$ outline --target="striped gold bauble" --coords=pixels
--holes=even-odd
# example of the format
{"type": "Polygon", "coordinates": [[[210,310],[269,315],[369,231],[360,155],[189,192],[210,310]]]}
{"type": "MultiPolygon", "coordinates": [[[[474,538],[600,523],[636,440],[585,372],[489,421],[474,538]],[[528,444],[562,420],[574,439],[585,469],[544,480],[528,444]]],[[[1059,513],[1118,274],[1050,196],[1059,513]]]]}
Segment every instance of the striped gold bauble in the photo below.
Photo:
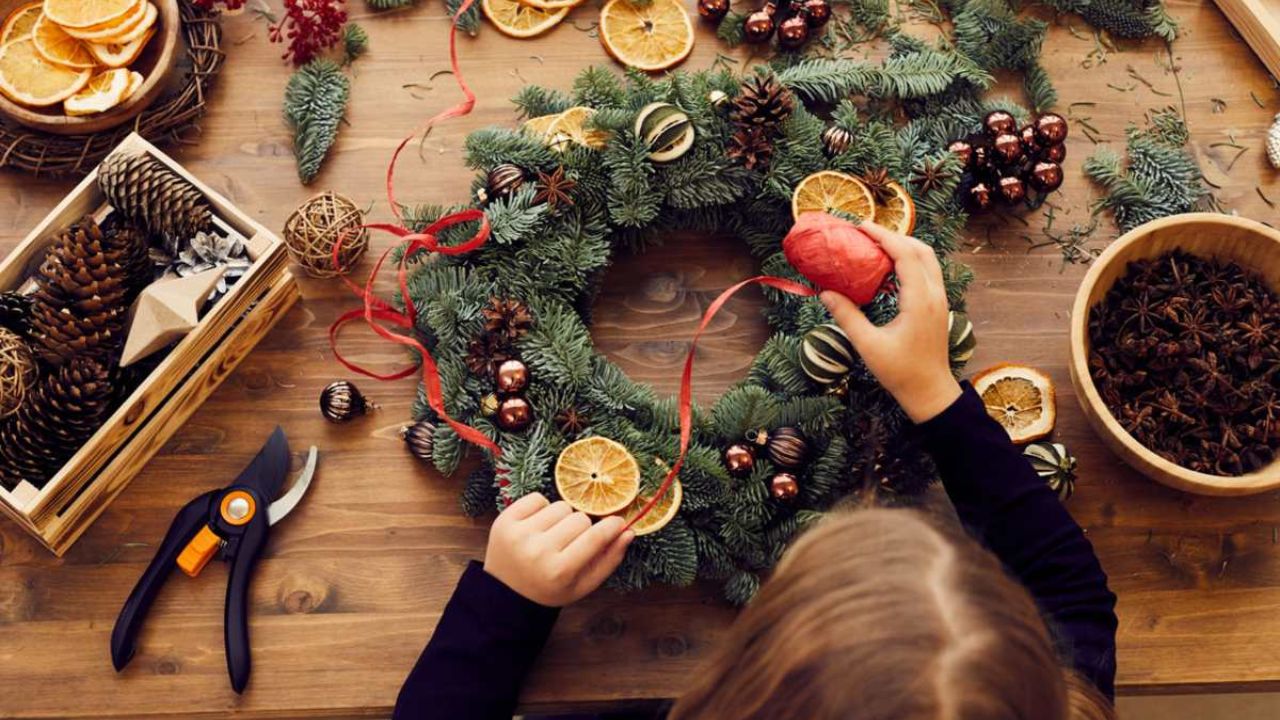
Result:
{"type": "Polygon", "coordinates": [[[954,364],[962,364],[968,361],[973,355],[976,348],[976,338],[973,331],[973,325],[965,313],[958,311],[951,311],[948,318],[949,346],[950,361],[954,364]]]}
{"type": "Polygon", "coordinates": [[[635,132],[648,149],[648,155],[651,160],[658,163],[670,162],[684,155],[693,145],[695,134],[693,126],[687,114],[679,108],[669,103],[655,102],[644,107],[638,115],[635,124],[635,132]]]}
{"type": "Polygon", "coordinates": [[[854,347],[844,331],[834,324],[823,324],[806,333],[802,341],[800,361],[804,372],[811,379],[820,385],[831,385],[836,383],[849,373],[853,365],[855,354],[854,347]]]}

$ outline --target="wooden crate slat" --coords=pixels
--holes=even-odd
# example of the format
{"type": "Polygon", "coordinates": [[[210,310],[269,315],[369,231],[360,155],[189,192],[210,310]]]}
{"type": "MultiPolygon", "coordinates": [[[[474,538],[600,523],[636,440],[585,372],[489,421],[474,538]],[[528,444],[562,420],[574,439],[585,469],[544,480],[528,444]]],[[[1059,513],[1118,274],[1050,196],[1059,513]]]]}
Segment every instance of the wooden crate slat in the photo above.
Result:
{"type": "Polygon", "coordinates": [[[1216,0],[1217,4],[1262,61],[1274,78],[1280,79],[1280,3],[1275,0],[1216,0]]]}

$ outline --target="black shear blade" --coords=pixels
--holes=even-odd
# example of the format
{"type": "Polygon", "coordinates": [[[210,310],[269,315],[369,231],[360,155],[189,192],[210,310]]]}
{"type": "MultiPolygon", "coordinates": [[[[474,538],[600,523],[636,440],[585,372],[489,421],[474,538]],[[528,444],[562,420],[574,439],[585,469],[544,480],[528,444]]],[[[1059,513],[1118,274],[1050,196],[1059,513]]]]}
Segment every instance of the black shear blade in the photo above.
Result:
{"type": "Polygon", "coordinates": [[[241,473],[233,485],[251,486],[268,503],[275,499],[287,475],[290,461],[288,440],[283,430],[278,426],[256,456],[241,473]]]}

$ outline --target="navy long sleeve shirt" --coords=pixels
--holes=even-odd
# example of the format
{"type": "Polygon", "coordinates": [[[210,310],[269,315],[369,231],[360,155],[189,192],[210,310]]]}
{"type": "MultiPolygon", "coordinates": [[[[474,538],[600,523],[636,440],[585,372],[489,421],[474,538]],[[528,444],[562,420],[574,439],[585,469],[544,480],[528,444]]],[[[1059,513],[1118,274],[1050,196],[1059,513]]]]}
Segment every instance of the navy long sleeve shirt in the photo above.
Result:
{"type": "MultiPolygon", "coordinates": [[[[1115,669],[1115,597],[1107,588],[1107,579],[1084,533],[997,423],[988,416],[978,395],[966,382],[962,396],[942,414],[918,426],[961,522],[1001,559],[1010,572],[1026,586],[1046,616],[1065,659],[1109,698],[1113,697],[1115,669]]],[[[432,637],[403,686],[395,710],[395,720],[424,719],[473,720],[509,720],[514,714],[520,687],[546,641],[559,612],[524,599],[484,571],[481,564],[473,561],[466,569],[432,637]]]]}

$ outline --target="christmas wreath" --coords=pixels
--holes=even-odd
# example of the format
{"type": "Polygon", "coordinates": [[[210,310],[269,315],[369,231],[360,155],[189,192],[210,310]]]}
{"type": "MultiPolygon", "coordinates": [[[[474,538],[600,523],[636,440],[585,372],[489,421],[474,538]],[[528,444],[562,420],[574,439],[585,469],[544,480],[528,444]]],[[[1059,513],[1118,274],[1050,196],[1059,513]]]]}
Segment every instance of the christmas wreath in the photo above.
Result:
{"type": "MultiPolygon", "coordinates": [[[[492,438],[502,452],[466,480],[462,506],[476,516],[533,491],[560,497],[565,448],[586,437],[608,438],[591,449],[599,463],[630,461],[640,476],[636,504],[654,495],[679,452],[677,403],[632,380],[592,347],[590,308],[605,271],[618,253],[641,251],[673,229],[728,232],[744,240],[765,274],[805,282],[781,253],[781,242],[793,225],[793,194],[805,180],[825,171],[858,178],[878,196],[888,188],[908,189],[915,219],[913,234],[935,248],[944,265],[950,307],[961,312],[969,269],[946,259],[968,217],[956,198],[961,168],[946,143],[977,128],[996,106],[1026,116],[1010,102],[981,100],[992,76],[962,56],[899,35],[892,55],[882,64],[843,60],[813,60],[759,70],[744,80],[724,71],[679,72],[657,79],[633,72],[621,78],[602,68],[586,68],[568,93],[530,85],[513,100],[526,118],[522,126],[479,129],[466,140],[467,163],[478,172],[472,190],[491,227],[490,241],[470,252],[426,257],[421,249],[410,254],[406,286],[416,312],[416,329],[436,361],[447,414],[492,438]],[[859,95],[872,99],[860,107],[848,98],[859,95]]],[[[902,411],[865,370],[818,301],[766,288],[766,315],[773,332],[744,379],[709,408],[694,408],[692,441],[675,492],[660,502],[661,529],[637,538],[612,583],[631,590],[655,581],[683,585],[699,577],[723,580],[728,600],[745,603],[794,533],[847,496],[907,498],[917,494],[935,475],[926,457],[911,442],[902,411]]],[[[466,445],[451,426],[439,421],[421,392],[411,439],[445,476],[457,471],[466,445]]],[[[885,323],[896,314],[896,295],[889,281],[863,309],[874,322],[885,323]]],[[[407,208],[407,224],[416,231],[461,208],[407,208]]],[[[445,228],[436,235],[441,246],[461,244],[475,225],[445,228]]]]}

